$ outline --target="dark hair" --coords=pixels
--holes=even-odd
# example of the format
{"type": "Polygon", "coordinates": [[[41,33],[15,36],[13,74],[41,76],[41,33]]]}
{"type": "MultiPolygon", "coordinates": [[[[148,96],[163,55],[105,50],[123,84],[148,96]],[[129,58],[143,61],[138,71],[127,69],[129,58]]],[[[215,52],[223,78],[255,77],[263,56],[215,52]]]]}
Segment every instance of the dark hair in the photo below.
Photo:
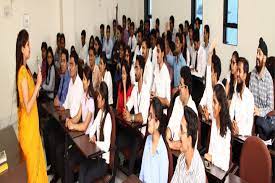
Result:
{"type": "Polygon", "coordinates": [[[84,30],[82,30],[81,35],[82,36],[86,37],[86,31],[84,30]]]}
{"type": "Polygon", "coordinates": [[[136,61],[138,61],[140,68],[143,70],[142,75],[143,75],[145,64],[144,57],[140,55],[137,55],[136,57],[136,61]]]}
{"type": "Polygon", "coordinates": [[[185,79],[184,80],[184,84],[187,85],[189,92],[190,96],[192,92],[192,77],[190,69],[188,66],[183,66],[180,71],[181,78],[185,79]]]}
{"type": "Polygon", "coordinates": [[[131,28],[132,26],[134,30],[135,26],[134,22],[131,22],[130,25],[131,28]]]}
{"type": "Polygon", "coordinates": [[[184,33],[182,36],[182,39],[186,40],[185,41],[184,45],[183,43],[182,52],[183,56],[186,62],[187,62],[187,55],[188,57],[187,52],[187,45],[186,36],[184,33]]]}
{"type": "Polygon", "coordinates": [[[139,32],[140,34],[141,32],[142,38],[143,36],[143,30],[140,28],[138,28],[137,31],[137,36],[139,32]]]}
{"type": "Polygon", "coordinates": [[[192,23],[190,24],[189,25],[188,30],[190,30],[194,31],[194,28],[192,23]]]}
{"type": "MultiPolygon", "coordinates": [[[[131,85],[130,73],[130,69],[129,65],[125,62],[122,62],[121,67],[121,74],[122,72],[122,68],[124,67],[126,71],[127,76],[126,83],[126,92],[127,90],[131,85]]],[[[121,81],[121,86],[120,90],[123,91],[124,87],[123,89],[122,78],[121,81]]]]}
{"type": "Polygon", "coordinates": [[[160,22],[159,18],[156,18],[156,24],[159,25],[160,23],[160,22]]]}
{"type": "Polygon", "coordinates": [[[56,39],[60,39],[61,33],[59,31],[56,36],[56,39]]]}
{"type": "Polygon", "coordinates": [[[113,19],[113,24],[116,23],[116,19],[113,19]]]}
{"type": "Polygon", "coordinates": [[[125,51],[124,51],[126,55],[126,51],[128,51],[129,55],[129,62],[130,60],[129,67],[133,66],[132,65],[132,57],[131,50],[130,46],[127,45],[125,48],[125,51]]]}
{"type": "MultiPolygon", "coordinates": [[[[17,107],[19,107],[19,103],[20,103],[19,99],[18,86],[18,74],[19,70],[24,63],[23,62],[23,58],[22,47],[25,47],[27,42],[28,42],[29,38],[29,36],[28,32],[24,29],[18,33],[16,44],[16,86],[17,102],[17,107]]],[[[28,66],[26,65],[27,70],[29,70],[28,66]]]]}
{"type": "Polygon", "coordinates": [[[74,58],[75,65],[78,65],[78,60],[79,58],[77,53],[75,52],[77,51],[72,51],[70,55],[70,58],[74,58]]]}
{"type": "Polygon", "coordinates": [[[123,31],[123,27],[122,29],[121,25],[118,25],[117,28],[118,30],[122,35],[123,31]]]}
{"type": "Polygon", "coordinates": [[[64,54],[66,58],[66,62],[68,62],[68,50],[64,48],[64,49],[61,50],[61,55],[64,54]]]}
{"type": "Polygon", "coordinates": [[[84,69],[83,70],[83,75],[85,75],[86,79],[90,81],[90,83],[88,87],[87,95],[90,97],[94,98],[95,94],[93,86],[92,73],[92,72],[88,65],[85,65],[84,69]]]}
{"type": "Polygon", "coordinates": [[[158,130],[160,134],[164,137],[165,135],[166,125],[165,118],[163,112],[163,107],[158,97],[154,97],[151,102],[150,107],[151,105],[153,109],[155,114],[156,120],[159,120],[159,125],[158,130]]]}
{"type": "MultiPolygon", "coordinates": [[[[50,45],[47,50],[46,56],[47,54],[46,58],[47,58],[46,67],[46,78],[48,77],[48,70],[53,66],[54,68],[54,56],[53,51],[51,47],[50,45]],[[51,65],[48,65],[48,58],[47,57],[49,53],[51,54],[53,60],[52,61],[51,65]]],[[[49,81],[47,81],[47,78],[46,80],[46,84],[48,84],[49,81]]],[[[51,73],[49,76],[49,80],[50,80],[51,73]]]]}
{"type": "Polygon", "coordinates": [[[128,16],[127,21],[130,21],[131,23],[131,18],[129,17],[128,16]]]}
{"type": "Polygon", "coordinates": [[[126,15],[124,15],[122,16],[123,22],[125,20],[126,22],[126,15]]]}
{"type": "Polygon", "coordinates": [[[240,63],[244,64],[243,65],[243,69],[244,73],[248,74],[249,70],[249,64],[246,58],[242,57],[238,57],[240,58],[237,60],[238,65],[240,63]]]}
{"type": "Polygon", "coordinates": [[[200,41],[200,37],[199,30],[197,29],[195,29],[193,34],[193,38],[194,42],[199,42],[200,41]]]}
{"type": "Polygon", "coordinates": [[[142,41],[142,44],[144,41],[148,50],[150,48],[150,44],[148,40],[149,39],[144,38],[142,41]]]}
{"type": "Polygon", "coordinates": [[[154,36],[152,37],[156,38],[156,30],[154,29],[152,29],[150,33],[150,36],[154,36]]]}
{"type": "Polygon", "coordinates": [[[221,84],[218,84],[214,86],[214,92],[221,108],[219,115],[220,119],[220,134],[223,138],[226,135],[227,131],[227,126],[231,131],[231,122],[229,112],[229,108],[227,100],[226,95],[224,88],[221,84]]]}
{"type": "MultiPolygon", "coordinates": [[[[89,41],[89,45],[88,45],[90,49],[90,46],[92,39],[94,44],[94,37],[95,36],[91,35],[89,41]]],[[[94,45],[91,46],[94,47],[94,45]]]]}
{"type": "Polygon", "coordinates": [[[106,30],[108,30],[109,29],[110,31],[110,25],[107,25],[106,30]]]}
{"type": "MultiPolygon", "coordinates": [[[[182,34],[178,32],[177,34],[176,32],[176,38],[177,36],[181,44],[183,44],[183,35],[182,34]]],[[[182,52],[182,48],[180,51],[182,52]]]]}
{"type": "Polygon", "coordinates": [[[70,49],[70,53],[73,53],[71,52],[76,51],[74,45],[72,45],[70,49]]]}
{"type": "Polygon", "coordinates": [[[102,59],[104,65],[106,66],[105,69],[108,70],[107,66],[106,55],[103,53],[100,54],[100,59],[102,59]]]}
{"type": "Polygon", "coordinates": [[[166,38],[168,41],[169,42],[173,41],[172,40],[172,34],[170,30],[168,30],[167,33],[166,38]]]}
{"type": "Polygon", "coordinates": [[[105,121],[107,115],[110,111],[110,108],[108,102],[108,87],[107,85],[103,80],[100,84],[99,89],[99,93],[101,96],[105,101],[104,108],[106,110],[102,111],[105,112],[104,116],[100,123],[101,123],[100,126],[100,139],[98,140],[102,141],[104,139],[103,132],[105,121]]]}
{"type": "Polygon", "coordinates": [[[174,26],[174,16],[172,14],[169,19],[172,23],[174,26]]]}
{"type": "Polygon", "coordinates": [[[144,23],[145,25],[146,23],[150,24],[150,20],[148,19],[146,19],[144,23]]]}
{"type": "Polygon", "coordinates": [[[212,60],[214,73],[218,74],[217,75],[217,80],[219,80],[221,72],[221,62],[219,57],[215,54],[212,55],[212,60]]]}
{"type": "Polygon", "coordinates": [[[198,16],[195,20],[195,22],[198,22],[200,26],[201,22],[201,21],[199,17],[198,16]]]}
{"type": "Polygon", "coordinates": [[[179,24],[179,28],[182,32],[183,34],[183,24],[179,24]]]}
{"type": "Polygon", "coordinates": [[[188,27],[189,27],[189,21],[187,20],[185,20],[184,24],[188,27]]]}
{"type": "Polygon", "coordinates": [[[209,25],[205,25],[204,27],[207,34],[208,33],[210,37],[210,29],[209,25]]]}
{"type": "Polygon", "coordinates": [[[46,42],[42,42],[41,47],[41,51],[43,49],[47,50],[47,43],[46,42]]]}
{"type": "Polygon", "coordinates": [[[156,46],[159,45],[160,47],[161,52],[165,52],[165,44],[163,39],[162,38],[158,38],[157,41],[156,46]]]}
{"type": "Polygon", "coordinates": [[[60,40],[63,39],[64,41],[64,43],[66,43],[65,36],[62,32],[60,35],[60,40]]]}
{"type": "Polygon", "coordinates": [[[187,106],[184,106],[184,115],[186,122],[187,133],[187,137],[191,136],[192,138],[192,148],[194,148],[196,143],[198,130],[198,118],[196,114],[193,110],[193,109],[187,106]]]}
{"type": "Polygon", "coordinates": [[[95,40],[98,44],[99,46],[98,51],[96,51],[96,56],[99,56],[101,54],[102,50],[102,45],[100,41],[98,35],[97,37],[96,35],[95,40]]]}
{"type": "Polygon", "coordinates": [[[101,27],[99,28],[104,30],[104,24],[101,24],[100,26],[101,27]]]}
{"type": "MultiPolygon", "coordinates": [[[[230,72],[230,77],[229,88],[228,99],[231,100],[233,96],[234,90],[234,75],[231,73],[230,72]]],[[[239,55],[237,51],[235,51],[232,53],[233,54],[231,55],[236,57],[236,62],[238,61],[239,57],[239,55]]],[[[229,67],[230,71],[231,71],[231,63],[229,67]]]]}

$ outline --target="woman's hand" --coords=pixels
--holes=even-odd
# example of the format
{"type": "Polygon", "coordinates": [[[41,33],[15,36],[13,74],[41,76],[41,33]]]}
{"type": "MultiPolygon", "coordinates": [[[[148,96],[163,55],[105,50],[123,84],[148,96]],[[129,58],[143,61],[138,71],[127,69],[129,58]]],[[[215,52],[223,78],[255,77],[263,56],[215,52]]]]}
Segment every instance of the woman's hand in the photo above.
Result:
{"type": "Polygon", "coordinates": [[[90,139],[89,142],[95,143],[96,142],[96,138],[94,134],[90,139]]]}

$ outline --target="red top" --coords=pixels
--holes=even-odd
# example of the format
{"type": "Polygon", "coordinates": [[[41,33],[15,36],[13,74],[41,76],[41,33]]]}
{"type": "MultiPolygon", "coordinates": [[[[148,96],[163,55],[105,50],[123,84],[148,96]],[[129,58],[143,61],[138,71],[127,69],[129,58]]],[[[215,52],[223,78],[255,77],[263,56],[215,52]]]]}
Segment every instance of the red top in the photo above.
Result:
{"type": "MultiPolygon", "coordinates": [[[[118,88],[118,92],[117,103],[117,110],[118,114],[121,114],[123,111],[124,107],[124,103],[123,90],[121,90],[122,84],[120,81],[118,88]]],[[[127,89],[126,94],[126,100],[128,100],[128,99],[131,95],[131,94],[133,87],[132,85],[127,89]]]]}

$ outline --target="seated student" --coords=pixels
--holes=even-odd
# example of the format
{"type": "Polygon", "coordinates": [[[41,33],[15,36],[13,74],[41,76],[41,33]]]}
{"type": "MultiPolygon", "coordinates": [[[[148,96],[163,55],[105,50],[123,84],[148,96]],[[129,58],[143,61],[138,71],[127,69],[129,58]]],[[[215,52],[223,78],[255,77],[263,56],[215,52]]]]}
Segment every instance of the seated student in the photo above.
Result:
{"type": "Polygon", "coordinates": [[[95,49],[92,47],[90,47],[89,50],[89,66],[92,72],[92,82],[94,90],[95,91],[97,91],[99,87],[101,78],[100,71],[98,65],[95,64],[95,49]]]}
{"type": "Polygon", "coordinates": [[[226,80],[226,84],[225,88],[228,100],[229,100],[229,106],[232,99],[232,97],[236,89],[237,79],[237,60],[239,59],[239,55],[237,51],[234,51],[231,58],[230,65],[230,71],[227,76],[226,80]]]}
{"type": "Polygon", "coordinates": [[[119,55],[116,65],[116,69],[114,77],[114,83],[117,84],[121,79],[121,65],[124,61],[125,55],[124,49],[125,51],[125,46],[124,42],[121,41],[119,47],[119,55]]]}
{"type": "MultiPolygon", "coordinates": [[[[85,131],[85,134],[88,134],[89,130],[93,124],[95,111],[94,97],[94,93],[92,81],[92,72],[88,66],[85,66],[83,72],[83,87],[84,91],[81,102],[81,106],[79,108],[77,115],[72,118],[68,118],[67,117],[65,126],[69,128],[67,129],[78,131],[85,131]]],[[[72,146],[72,148],[70,148],[68,158],[66,162],[65,169],[65,182],[74,182],[74,169],[75,165],[80,163],[81,161],[85,159],[81,152],[80,153],[78,149],[76,146],[72,146]]],[[[60,144],[63,145],[65,144],[60,144]]]]}
{"type": "Polygon", "coordinates": [[[267,46],[263,39],[261,38],[260,37],[259,44],[257,51],[256,61],[256,65],[252,72],[251,73],[249,85],[249,89],[250,89],[254,97],[254,104],[255,102],[254,111],[254,115],[257,116],[256,121],[256,126],[259,134],[262,139],[269,139],[271,134],[271,130],[269,125],[267,121],[265,121],[265,117],[270,111],[274,110],[274,90],[273,81],[271,76],[269,72],[265,66],[266,65],[266,61],[268,54],[267,46]]]}
{"type": "Polygon", "coordinates": [[[106,38],[104,42],[103,52],[107,53],[106,54],[106,58],[109,63],[111,61],[111,57],[113,46],[113,41],[110,37],[110,27],[111,26],[107,25],[106,32],[106,38]]]}
{"type": "Polygon", "coordinates": [[[131,55],[132,55],[134,54],[137,43],[137,40],[134,34],[135,25],[134,22],[131,22],[130,27],[130,31],[129,29],[130,36],[128,42],[128,46],[130,47],[131,51],[131,55]]]}
{"type": "Polygon", "coordinates": [[[244,136],[251,135],[253,123],[253,118],[254,118],[253,114],[254,110],[254,99],[253,95],[250,91],[246,86],[245,83],[247,75],[249,70],[249,66],[248,62],[245,58],[241,57],[240,57],[238,61],[237,72],[237,84],[236,91],[233,95],[232,100],[230,106],[230,115],[232,123],[232,131],[234,135],[240,135],[244,136]]]}
{"type": "Polygon", "coordinates": [[[150,182],[167,183],[168,179],[168,169],[169,165],[168,156],[166,145],[163,136],[165,132],[165,122],[163,118],[163,110],[161,102],[158,98],[153,98],[150,107],[149,115],[148,120],[148,133],[151,134],[147,136],[145,145],[143,153],[141,168],[139,178],[143,182],[150,182]]]}
{"type": "Polygon", "coordinates": [[[111,116],[109,112],[110,108],[108,102],[108,88],[106,82],[101,82],[99,89],[99,93],[97,97],[97,105],[99,110],[93,124],[92,125],[88,132],[91,143],[95,143],[101,150],[105,152],[102,156],[95,159],[86,159],[80,164],[79,177],[79,182],[82,183],[90,182],[94,182],[96,178],[103,176],[107,171],[110,158],[110,147],[111,139],[112,125],[111,116]]]}
{"type": "Polygon", "coordinates": [[[46,91],[47,97],[50,99],[54,99],[54,95],[55,81],[55,71],[54,60],[53,62],[54,57],[53,52],[51,47],[48,47],[47,52],[47,57],[46,74],[46,80],[43,82],[42,87],[43,90],[46,91]]]}
{"type": "MultiPolygon", "coordinates": [[[[152,88],[151,97],[151,99],[155,97],[157,97],[160,101],[163,107],[167,108],[170,106],[171,94],[171,90],[170,85],[171,81],[170,80],[168,68],[164,62],[164,52],[165,50],[164,45],[164,41],[160,38],[159,38],[156,45],[157,61],[157,65],[154,72],[154,80],[152,88]]],[[[164,113],[167,113],[167,109],[166,110],[165,108],[164,113]]]]}
{"type": "Polygon", "coordinates": [[[112,77],[110,73],[107,69],[107,64],[105,56],[102,53],[100,56],[100,60],[99,67],[101,79],[100,78],[101,83],[103,81],[107,84],[108,88],[108,95],[109,93],[108,100],[108,104],[111,105],[113,104],[113,90],[112,77]]]}
{"type": "MultiPolygon", "coordinates": [[[[176,56],[169,54],[166,56],[167,62],[173,69],[173,81],[174,79],[173,87],[176,91],[179,86],[180,82],[180,71],[183,66],[186,66],[186,62],[182,54],[182,50],[183,38],[181,34],[177,33],[176,36],[176,42],[175,40],[176,49],[174,53],[176,56]]],[[[173,93],[175,93],[174,91],[173,93]]]]}
{"type": "Polygon", "coordinates": [[[88,60],[87,61],[88,51],[88,46],[86,42],[86,31],[84,30],[82,30],[81,35],[81,48],[79,54],[79,60],[81,64],[82,65],[86,64],[88,60]]]}
{"type": "MultiPolygon", "coordinates": [[[[80,78],[77,73],[78,71],[78,57],[77,52],[73,51],[70,56],[69,67],[70,73],[70,77],[71,77],[68,89],[67,95],[65,101],[60,109],[62,110],[69,109],[70,115],[71,116],[76,116],[79,110],[81,104],[81,100],[83,95],[83,84],[80,78]]],[[[65,139],[64,140],[65,135],[63,130],[59,128],[53,128],[49,133],[48,141],[49,140],[50,157],[52,164],[54,176],[52,180],[52,182],[57,182],[57,181],[61,176],[63,179],[64,173],[63,174],[64,169],[64,165],[65,139]]]]}
{"type": "Polygon", "coordinates": [[[170,31],[172,34],[172,40],[175,44],[176,34],[176,29],[174,28],[174,24],[175,20],[173,15],[171,15],[169,19],[169,25],[170,31]]]}
{"type": "Polygon", "coordinates": [[[177,163],[173,177],[171,183],[188,183],[192,182],[199,183],[204,183],[206,182],[206,178],[204,165],[200,155],[196,147],[195,146],[197,140],[198,122],[198,118],[196,114],[190,107],[186,106],[182,106],[184,111],[180,124],[180,131],[178,132],[180,137],[180,148],[179,148],[181,152],[180,156],[178,158],[177,163]]]}
{"type": "Polygon", "coordinates": [[[125,49],[124,54],[125,52],[125,56],[124,59],[130,69],[132,65],[132,61],[131,50],[129,46],[126,46],[125,49]]]}
{"type": "Polygon", "coordinates": [[[121,68],[122,78],[120,82],[119,81],[118,90],[117,104],[116,106],[117,112],[118,114],[122,114],[123,110],[126,108],[126,104],[131,95],[132,89],[133,89],[133,85],[131,84],[130,77],[130,72],[129,67],[125,62],[121,64],[123,65],[122,66],[121,68]]]}
{"type": "Polygon", "coordinates": [[[213,97],[213,115],[211,128],[211,132],[210,143],[208,153],[204,155],[205,159],[211,162],[216,166],[220,168],[225,171],[229,170],[230,156],[231,128],[231,124],[228,105],[226,95],[223,84],[218,84],[214,86],[213,97]]]}
{"type": "Polygon", "coordinates": [[[70,81],[70,74],[67,66],[68,58],[68,52],[66,49],[62,49],[61,52],[60,69],[60,82],[57,94],[54,100],[54,105],[60,107],[62,106],[65,101],[67,94],[70,81]]]}
{"type": "Polygon", "coordinates": [[[57,51],[59,52],[56,52],[55,59],[56,57],[55,62],[55,67],[58,72],[59,72],[60,66],[61,50],[64,49],[65,49],[66,44],[65,40],[65,36],[62,32],[60,35],[59,49],[55,51],[57,51]]]}
{"type": "Polygon", "coordinates": [[[202,46],[205,50],[207,56],[208,55],[208,51],[209,51],[211,43],[210,45],[209,41],[210,33],[210,29],[209,25],[204,25],[203,36],[203,41],[202,46]]]}
{"type": "Polygon", "coordinates": [[[206,120],[213,119],[213,112],[212,108],[213,96],[213,89],[216,84],[219,83],[219,79],[221,72],[221,65],[220,58],[216,55],[215,50],[213,54],[211,53],[213,52],[212,49],[209,53],[207,66],[206,73],[206,86],[204,91],[203,96],[200,102],[199,107],[199,112],[205,119],[206,120]]]}
{"type": "Polygon", "coordinates": [[[153,68],[153,72],[154,71],[157,64],[157,50],[156,46],[157,40],[156,30],[154,29],[152,29],[150,33],[150,44],[151,48],[149,50],[150,56],[150,60],[152,64],[153,68]]]}
{"type": "Polygon", "coordinates": [[[151,90],[152,85],[153,81],[153,67],[152,63],[150,59],[151,59],[149,52],[149,41],[145,39],[142,42],[142,56],[144,57],[145,65],[143,76],[143,80],[145,83],[149,88],[151,90]]]}
{"type": "MultiPolygon", "coordinates": [[[[93,49],[94,45],[94,37],[95,36],[91,35],[89,41],[88,48],[92,47],[93,49]]],[[[88,56],[89,56],[89,55],[88,54],[88,56]]],[[[88,58],[88,60],[89,60],[89,59],[88,58]]],[[[88,64],[88,63],[87,62],[87,64],[88,64]]]]}
{"type": "Polygon", "coordinates": [[[187,64],[189,67],[190,63],[191,57],[189,50],[187,46],[187,39],[185,34],[182,34],[183,41],[182,44],[182,55],[186,62],[186,66],[187,64]]]}
{"type": "Polygon", "coordinates": [[[60,45],[61,39],[61,33],[57,33],[56,38],[56,49],[54,55],[54,61],[56,66],[59,61],[60,59],[60,53],[61,49],[60,45]]]}
{"type": "Polygon", "coordinates": [[[46,72],[47,56],[47,47],[48,49],[47,44],[46,42],[42,42],[41,47],[41,57],[42,61],[41,68],[42,79],[42,83],[45,81],[46,77],[46,72]]]}
{"type": "Polygon", "coordinates": [[[105,41],[104,28],[105,28],[104,24],[101,24],[100,27],[100,42],[102,46],[103,49],[105,45],[104,46],[105,41]]]}
{"type": "Polygon", "coordinates": [[[189,51],[191,57],[191,61],[188,64],[189,68],[192,64],[192,62],[194,55],[195,50],[194,49],[194,41],[193,37],[194,31],[194,25],[191,23],[188,28],[188,35],[186,37],[187,47],[189,51]]]}
{"type": "Polygon", "coordinates": [[[98,37],[95,37],[94,47],[95,49],[95,54],[96,58],[95,61],[96,65],[99,65],[101,52],[102,52],[102,45],[98,37]]]}
{"type": "Polygon", "coordinates": [[[174,105],[171,116],[169,120],[168,126],[166,130],[166,140],[170,148],[175,150],[179,150],[181,145],[180,144],[180,139],[179,135],[180,127],[180,123],[183,113],[184,113],[183,106],[187,106],[191,107],[196,114],[198,115],[197,109],[191,95],[192,89],[192,78],[190,68],[186,66],[182,67],[180,72],[181,76],[179,88],[180,94],[180,96],[176,97],[174,105]]]}
{"type": "MultiPolygon", "coordinates": [[[[147,122],[148,113],[150,102],[150,91],[148,86],[143,81],[143,74],[145,65],[144,58],[140,55],[136,57],[135,66],[135,78],[137,83],[135,85],[133,89],[130,97],[126,105],[126,109],[123,112],[123,118],[125,121],[133,123],[134,122],[144,124],[148,123],[147,122]],[[130,114],[130,112],[134,107],[134,114],[130,114]]],[[[129,164],[129,173],[132,174],[135,163],[136,155],[138,146],[141,142],[142,139],[138,138],[137,137],[137,136],[129,131],[127,131],[131,133],[127,133],[126,138],[123,138],[123,135],[119,135],[117,141],[117,145],[119,150],[125,147],[126,147],[130,146],[131,156],[131,158],[129,164]]],[[[143,136],[145,136],[146,129],[146,125],[140,129],[140,130],[143,136]]]]}
{"type": "Polygon", "coordinates": [[[130,74],[131,78],[131,83],[134,84],[135,82],[135,68],[134,70],[136,58],[137,55],[141,55],[142,49],[141,45],[142,45],[143,36],[143,32],[142,29],[138,29],[137,32],[137,47],[136,45],[135,50],[132,62],[133,62],[131,68],[130,74]]]}

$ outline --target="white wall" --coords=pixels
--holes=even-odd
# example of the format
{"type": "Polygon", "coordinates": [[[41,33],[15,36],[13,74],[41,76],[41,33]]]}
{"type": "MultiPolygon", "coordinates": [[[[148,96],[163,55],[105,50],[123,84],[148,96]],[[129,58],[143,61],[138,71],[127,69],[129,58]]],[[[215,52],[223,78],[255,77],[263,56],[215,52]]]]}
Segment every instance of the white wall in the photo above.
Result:
{"type": "Polygon", "coordinates": [[[1,27],[0,31],[1,39],[0,48],[1,52],[0,83],[1,87],[0,98],[0,128],[16,122],[17,118],[15,87],[15,50],[17,34],[23,27],[23,17],[24,13],[28,13],[30,18],[30,25],[28,29],[30,36],[31,55],[28,64],[32,70],[36,70],[37,66],[35,63],[36,57],[40,55],[40,50],[41,42],[45,41],[51,45],[55,45],[55,37],[56,33],[59,29],[60,24],[58,19],[59,15],[59,5],[57,0],[13,0],[11,5],[11,0],[0,0],[0,23],[1,27]],[[11,7],[12,4],[12,15],[8,17],[5,17],[3,12],[5,7],[7,6],[11,7]]]}
{"type": "MultiPolygon", "coordinates": [[[[248,59],[250,66],[250,71],[255,65],[256,50],[258,46],[258,41],[261,35],[267,43],[269,55],[275,55],[275,38],[274,31],[275,27],[274,22],[275,18],[275,14],[272,13],[275,6],[275,1],[273,0],[257,1],[239,0],[238,33],[238,46],[233,46],[222,44],[223,28],[223,0],[203,0],[203,24],[209,24],[210,28],[210,41],[216,36],[218,41],[216,53],[220,56],[222,64],[222,76],[223,78],[228,71],[230,58],[233,51],[237,50],[241,56],[245,57],[248,59]]],[[[160,17],[161,31],[164,31],[165,22],[169,22],[169,16],[174,14],[175,20],[175,27],[178,28],[179,23],[183,23],[185,19],[191,21],[191,0],[152,0],[153,6],[153,19],[160,17]]]]}

